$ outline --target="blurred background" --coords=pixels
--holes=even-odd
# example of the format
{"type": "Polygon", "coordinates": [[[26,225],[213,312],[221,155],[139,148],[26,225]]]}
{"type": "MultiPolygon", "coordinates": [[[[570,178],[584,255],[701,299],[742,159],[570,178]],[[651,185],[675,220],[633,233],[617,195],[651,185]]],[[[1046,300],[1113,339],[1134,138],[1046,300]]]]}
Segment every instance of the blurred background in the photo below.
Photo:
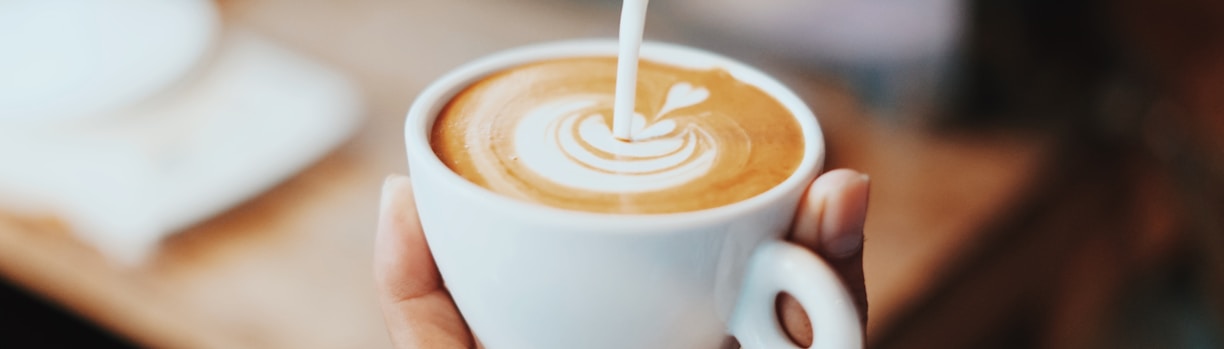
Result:
{"type": "MultiPolygon", "coordinates": [[[[620,4],[615,0],[178,0],[0,1],[0,282],[0,347],[305,348],[389,348],[375,301],[369,267],[379,189],[386,174],[406,172],[401,131],[403,117],[416,92],[451,68],[498,50],[549,40],[615,36],[620,4]]],[[[815,110],[828,138],[829,168],[850,167],[871,174],[873,184],[864,263],[871,307],[868,334],[871,348],[1224,348],[1224,3],[1211,0],[824,0],[670,0],[652,2],[646,37],[714,50],[761,67],[795,88],[815,110]]]]}

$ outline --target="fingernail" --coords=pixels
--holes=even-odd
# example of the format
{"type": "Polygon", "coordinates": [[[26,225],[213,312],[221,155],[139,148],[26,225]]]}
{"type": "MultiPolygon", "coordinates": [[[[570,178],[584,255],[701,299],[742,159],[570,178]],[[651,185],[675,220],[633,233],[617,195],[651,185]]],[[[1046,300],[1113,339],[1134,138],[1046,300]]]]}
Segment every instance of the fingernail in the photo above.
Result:
{"type": "Polygon", "coordinates": [[[826,204],[825,217],[822,221],[822,236],[828,240],[823,241],[825,253],[835,257],[849,257],[861,251],[864,242],[863,231],[867,209],[867,195],[869,191],[870,179],[868,175],[860,175],[841,188],[843,192],[837,194],[844,196],[844,205],[836,207],[826,204]],[[862,194],[853,193],[860,190],[862,194]]]}
{"type": "Polygon", "coordinates": [[[863,237],[861,234],[845,234],[839,236],[826,244],[827,253],[837,257],[848,257],[853,255],[862,249],[863,237]]]}
{"type": "Polygon", "coordinates": [[[391,174],[386,177],[381,191],[380,210],[384,210],[388,208],[394,198],[395,188],[398,185],[403,181],[409,179],[409,177],[397,174],[391,174]]]}

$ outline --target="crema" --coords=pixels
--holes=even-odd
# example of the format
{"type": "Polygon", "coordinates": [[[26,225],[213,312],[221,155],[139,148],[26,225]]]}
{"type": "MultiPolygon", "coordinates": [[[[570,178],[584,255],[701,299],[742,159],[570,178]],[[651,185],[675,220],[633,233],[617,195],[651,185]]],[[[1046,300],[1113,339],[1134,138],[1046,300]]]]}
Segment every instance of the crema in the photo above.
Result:
{"type": "Polygon", "coordinates": [[[626,142],[613,137],[611,126],[617,65],[614,56],[561,59],[532,63],[487,76],[456,95],[441,112],[432,129],[431,144],[435,153],[451,170],[479,186],[513,198],[566,209],[606,213],[644,214],[694,211],[731,204],[762,193],[787,179],[803,160],[804,138],[799,124],[782,104],[755,86],[741,82],[722,69],[692,69],[642,60],[639,67],[636,109],[632,124],[632,139],[626,142]]]}

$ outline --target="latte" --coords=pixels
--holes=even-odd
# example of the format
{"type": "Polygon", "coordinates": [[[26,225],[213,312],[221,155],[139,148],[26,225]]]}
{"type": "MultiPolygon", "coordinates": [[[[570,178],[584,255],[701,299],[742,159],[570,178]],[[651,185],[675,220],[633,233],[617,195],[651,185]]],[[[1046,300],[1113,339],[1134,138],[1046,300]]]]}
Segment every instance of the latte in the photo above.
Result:
{"type": "Polygon", "coordinates": [[[531,63],[488,76],[454,96],[434,122],[430,141],[435,154],[454,172],[476,184],[506,196],[555,207],[591,212],[637,214],[686,212],[717,207],[741,201],[767,191],[789,177],[803,160],[804,138],[800,125],[783,105],[761,89],[738,80],[722,69],[696,70],[642,60],[639,66],[636,111],[632,124],[632,141],[621,141],[613,136],[611,127],[617,64],[614,56],[561,59],[531,63]]]}

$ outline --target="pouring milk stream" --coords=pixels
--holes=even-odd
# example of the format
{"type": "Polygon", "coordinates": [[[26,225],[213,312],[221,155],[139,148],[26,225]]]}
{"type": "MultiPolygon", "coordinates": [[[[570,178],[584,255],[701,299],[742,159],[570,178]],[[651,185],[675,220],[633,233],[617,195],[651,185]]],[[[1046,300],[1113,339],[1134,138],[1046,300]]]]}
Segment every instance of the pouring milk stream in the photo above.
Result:
{"type": "Polygon", "coordinates": [[[643,39],[646,12],[649,0],[624,0],[619,33],[619,43],[618,64],[613,115],[613,136],[622,141],[633,141],[632,126],[635,109],[636,87],[640,49],[643,39]]]}

